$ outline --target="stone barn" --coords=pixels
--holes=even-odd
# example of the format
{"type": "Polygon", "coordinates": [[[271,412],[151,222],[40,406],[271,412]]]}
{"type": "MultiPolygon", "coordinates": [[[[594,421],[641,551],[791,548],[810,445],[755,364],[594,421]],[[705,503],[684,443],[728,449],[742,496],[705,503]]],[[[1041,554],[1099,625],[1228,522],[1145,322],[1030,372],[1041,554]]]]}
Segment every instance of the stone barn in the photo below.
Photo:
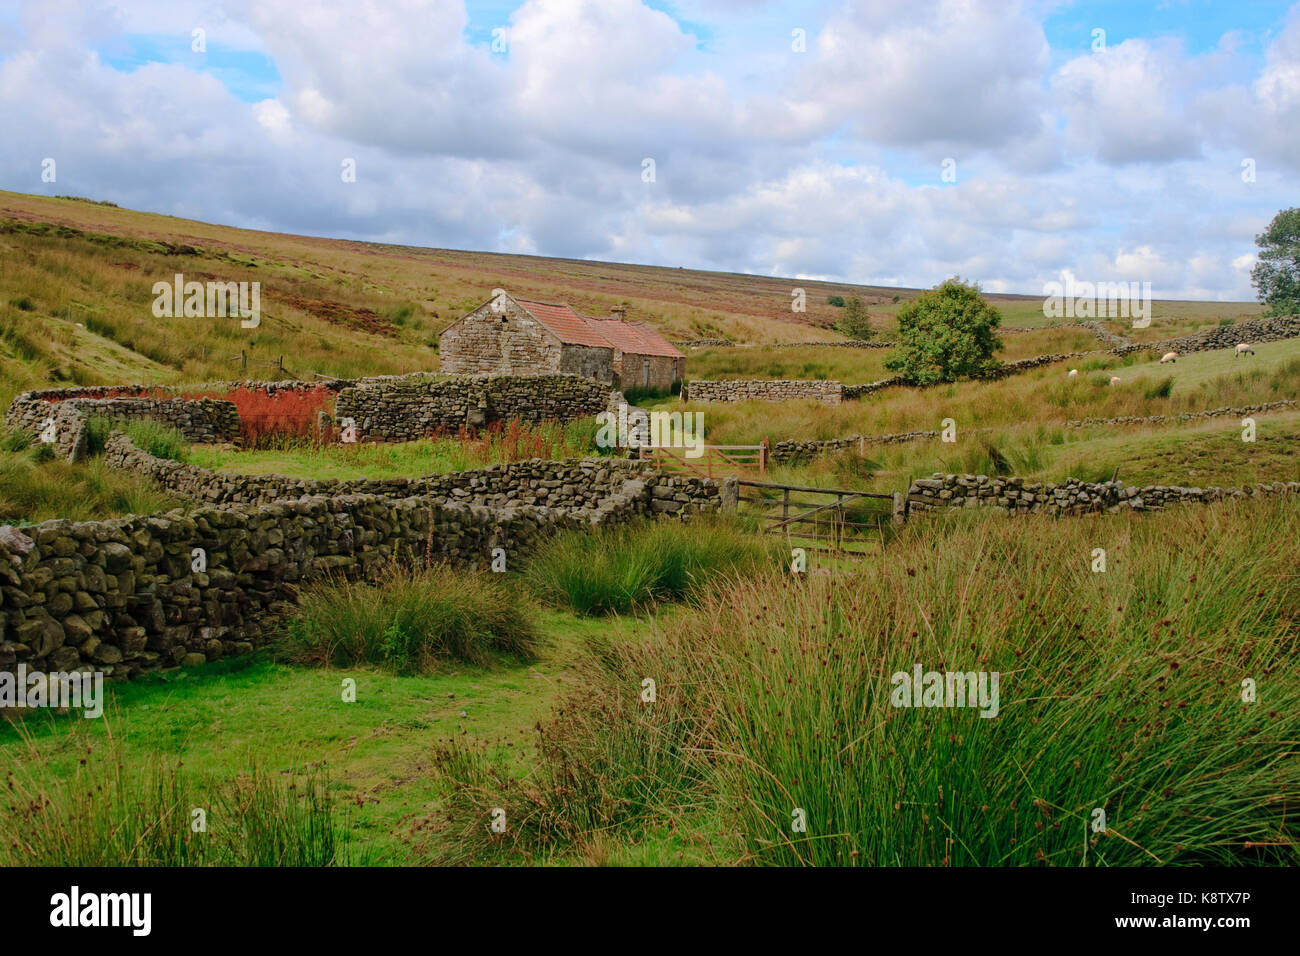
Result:
{"type": "Polygon", "coordinates": [[[621,389],[642,388],[667,389],[684,375],[685,356],[644,322],[627,322],[621,310],[615,310],[610,318],[595,319],[583,316],[566,304],[541,302],[517,298],[500,289],[494,291],[493,298],[446,328],[440,335],[440,371],[451,374],[524,374],[567,373],[610,383],[621,389]]]}
{"type": "Polygon", "coordinates": [[[609,319],[587,319],[588,323],[612,344],[615,379],[621,390],[638,389],[669,389],[674,383],[684,378],[685,356],[645,322],[628,322],[622,309],[616,308],[609,319]]]}

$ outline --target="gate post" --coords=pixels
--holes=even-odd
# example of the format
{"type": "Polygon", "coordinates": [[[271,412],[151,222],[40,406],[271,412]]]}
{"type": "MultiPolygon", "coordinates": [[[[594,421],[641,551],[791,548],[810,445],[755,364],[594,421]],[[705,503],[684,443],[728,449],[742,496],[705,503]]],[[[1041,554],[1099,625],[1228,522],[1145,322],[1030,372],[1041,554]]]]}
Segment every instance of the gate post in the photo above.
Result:
{"type": "Polygon", "coordinates": [[[737,511],[739,496],[739,480],[737,476],[732,475],[724,478],[722,484],[720,498],[720,510],[725,513],[737,511]]]}
{"type": "Polygon", "coordinates": [[[904,523],[906,519],[907,503],[905,494],[896,491],[892,493],[893,506],[892,511],[892,523],[896,525],[900,525],[904,523]]]}

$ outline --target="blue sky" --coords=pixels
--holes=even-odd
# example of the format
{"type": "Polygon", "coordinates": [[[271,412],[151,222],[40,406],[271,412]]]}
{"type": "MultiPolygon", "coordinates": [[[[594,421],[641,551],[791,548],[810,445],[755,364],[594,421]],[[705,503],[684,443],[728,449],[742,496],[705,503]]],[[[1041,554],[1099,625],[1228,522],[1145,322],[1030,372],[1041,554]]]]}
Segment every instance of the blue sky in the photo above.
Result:
{"type": "Polygon", "coordinates": [[[459,0],[352,0],[305,5],[289,0],[0,0],[0,109],[8,127],[0,145],[0,187],[26,192],[89,195],[129,206],[245,226],[370,240],[921,286],[961,273],[997,290],[1032,292],[1067,273],[1096,281],[1151,281],[1158,294],[1198,298],[1248,298],[1254,236],[1280,208],[1295,205],[1300,153],[1300,5],[1282,2],[983,0],[532,0],[464,4],[459,0]],[[44,159],[57,159],[57,181],[41,181],[44,159]],[[354,182],[339,177],[348,160],[359,172],[354,182]],[[654,160],[655,179],[642,179],[646,159],[654,160]],[[491,50],[495,29],[508,46],[491,50]]]}

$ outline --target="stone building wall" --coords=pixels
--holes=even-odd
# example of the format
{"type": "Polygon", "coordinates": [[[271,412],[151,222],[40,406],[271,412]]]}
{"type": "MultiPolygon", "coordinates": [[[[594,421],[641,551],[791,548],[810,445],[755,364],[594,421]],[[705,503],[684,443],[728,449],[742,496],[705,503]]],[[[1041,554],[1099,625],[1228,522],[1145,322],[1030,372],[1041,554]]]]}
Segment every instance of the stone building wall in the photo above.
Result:
{"type": "Polygon", "coordinates": [[[501,302],[500,311],[495,311],[490,301],[444,329],[439,340],[439,362],[441,372],[460,375],[505,374],[536,374],[559,371],[561,345],[539,322],[506,296],[501,302]]]}
{"type": "MultiPolygon", "coordinates": [[[[600,348],[566,343],[561,348],[558,369],[560,373],[583,377],[612,386],[616,379],[613,363],[614,349],[610,348],[600,348]]],[[[514,374],[525,375],[534,374],[533,370],[523,368],[514,374]]]]}
{"type": "Polygon", "coordinates": [[[615,365],[618,387],[624,391],[631,389],[648,389],[667,390],[681,377],[683,360],[669,356],[647,355],[633,353],[615,352],[615,365]],[[648,362],[648,377],[645,371],[648,362]]]}
{"type": "Polygon", "coordinates": [[[503,297],[497,309],[490,301],[447,327],[439,338],[439,359],[441,372],[457,375],[539,375],[549,373],[571,374],[610,383],[615,379],[613,349],[564,344],[535,318],[508,297],[503,297]]]}

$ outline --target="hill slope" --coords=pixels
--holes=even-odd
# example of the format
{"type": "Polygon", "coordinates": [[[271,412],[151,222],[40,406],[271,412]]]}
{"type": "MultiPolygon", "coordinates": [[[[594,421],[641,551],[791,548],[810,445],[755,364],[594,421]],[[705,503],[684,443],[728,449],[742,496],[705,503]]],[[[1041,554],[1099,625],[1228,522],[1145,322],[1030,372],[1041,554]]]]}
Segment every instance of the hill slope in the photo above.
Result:
{"type": "MultiPolygon", "coordinates": [[[[149,383],[283,377],[276,366],[282,355],[288,377],[309,378],[315,373],[344,376],[436,369],[437,332],[486,298],[496,285],[531,298],[568,302],[582,312],[601,314],[623,301],[631,318],[647,320],[673,339],[724,337],[747,343],[840,340],[830,327],[840,311],[826,303],[829,295],[861,294],[883,330],[892,326],[892,314],[915,290],[575,260],[396,246],[238,229],[89,202],[0,192],[0,403],[25,388],[63,384],[149,383]],[[151,286],[181,273],[189,280],[260,281],[263,317],[259,329],[245,330],[234,320],[153,317],[151,286]],[[791,289],[806,289],[807,313],[791,312],[791,289]]],[[[1258,314],[1254,303],[1157,303],[1156,316],[1180,331],[1218,320],[1258,314]]],[[[1039,296],[993,296],[1011,325],[1044,325],[1039,296]]]]}

